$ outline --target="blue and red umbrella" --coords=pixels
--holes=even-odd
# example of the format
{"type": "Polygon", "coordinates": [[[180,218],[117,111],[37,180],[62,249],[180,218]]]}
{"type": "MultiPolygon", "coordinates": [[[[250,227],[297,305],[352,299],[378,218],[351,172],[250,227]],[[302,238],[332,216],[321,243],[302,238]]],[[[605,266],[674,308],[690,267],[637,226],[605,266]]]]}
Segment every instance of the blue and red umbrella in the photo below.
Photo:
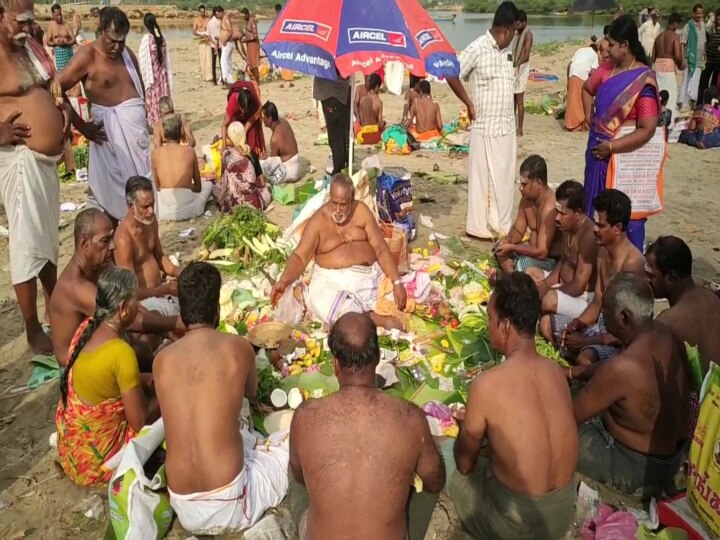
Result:
{"type": "Polygon", "coordinates": [[[271,64],[310,75],[333,80],[337,78],[336,68],[343,78],[356,73],[371,74],[390,61],[401,61],[413,75],[422,77],[430,74],[440,78],[460,76],[460,65],[454,49],[418,0],[289,0],[267,33],[262,46],[271,64]]]}

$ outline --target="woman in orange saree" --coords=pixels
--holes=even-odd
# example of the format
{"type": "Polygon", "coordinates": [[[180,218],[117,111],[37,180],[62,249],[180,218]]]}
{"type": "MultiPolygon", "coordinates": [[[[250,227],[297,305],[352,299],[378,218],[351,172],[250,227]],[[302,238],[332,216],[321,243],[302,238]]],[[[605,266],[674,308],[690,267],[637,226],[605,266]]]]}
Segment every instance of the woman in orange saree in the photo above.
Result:
{"type": "Polygon", "coordinates": [[[56,414],[59,462],[66,473],[76,484],[87,486],[108,483],[113,472],[104,469],[103,464],[114,455],[145,425],[160,415],[155,399],[149,406],[143,391],[137,361],[133,349],[124,339],[125,331],[137,316],[138,304],[135,298],[138,286],[137,278],[132,271],[112,267],[100,276],[97,288],[95,313],[78,328],[69,350],[68,364],[61,378],[61,397],[56,414]]]}

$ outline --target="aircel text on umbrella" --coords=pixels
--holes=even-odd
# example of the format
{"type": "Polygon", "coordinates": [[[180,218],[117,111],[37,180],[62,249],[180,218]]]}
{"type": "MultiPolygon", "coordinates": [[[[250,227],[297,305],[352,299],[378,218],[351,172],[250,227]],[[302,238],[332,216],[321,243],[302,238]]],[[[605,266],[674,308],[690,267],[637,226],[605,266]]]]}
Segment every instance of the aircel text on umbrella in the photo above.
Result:
{"type": "Polygon", "coordinates": [[[324,41],[328,41],[332,30],[331,26],[313,21],[305,20],[295,20],[289,19],[284,21],[280,31],[282,34],[307,35],[311,35],[323,40],[324,41]]]}
{"type": "Polygon", "coordinates": [[[401,32],[393,32],[380,29],[362,28],[348,28],[348,42],[352,44],[360,43],[375,44],[383,44],[395,47],[406,47],[405,35],[401,32]]]}
{"type": "Polygon", "coordinates": [[[424,29],[418,32],[415,37],[419,44],[422,49],[426,48],[430,44],[439,42],[443,41],[443,37],[437,29],[430,28],[428,29],[424,29]]]}

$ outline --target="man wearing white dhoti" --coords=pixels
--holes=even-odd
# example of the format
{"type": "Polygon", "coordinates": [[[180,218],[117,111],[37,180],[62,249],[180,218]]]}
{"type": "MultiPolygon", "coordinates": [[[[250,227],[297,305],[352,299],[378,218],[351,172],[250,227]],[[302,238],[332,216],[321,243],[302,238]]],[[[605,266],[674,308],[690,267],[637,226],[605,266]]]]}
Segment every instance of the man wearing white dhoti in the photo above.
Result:
{"type": "Polygon", "coordinates": [[[111,6],[102,9],[100,13],[100,37],[90,45],[79,49],[66,69],[59,73],[57,78],[64,90],[71,88],[80,81],[84,81],[88,99],[92,107],[93,122],[85,122],[76,116],[73,120],[75,127],[90,140],[89,183],[95,202],[113,218],[118,221],[126,215],[125,184],[130,176],[151,176],[150,155],[150,146],[142,80],[137,59],[132,52],[124,46],[129,27],[127,16],[118,8],[111,6]]]}
{"type": "Polygon", "coordinates": [[[392,282],[392,296],[399,311],[406,309],[407,294],[392,256],[374,215],[363,202],[355,200],[355,192],[353,182],[347,175],[337,174],[332,179],[329,192],[330,200],[317,211],[307,222],[298,246],[288,260],[286,268],[273,287],[272,300],[275,304],[281,296],[304,272],[310,261],[315,260],[305,304],[313,315],[330,327],[342,315],[349,312],[367,313],[377,325],[390,329],[403,327],[402,322],[396,317],[378,315],[375,310],[379,287],[384,273],[392,282]]]}
{"type": "Polygon", "coordinates": [[[448,82],[455,95],[466,105],[470,117],[473,121],[471,128],[469,162],[468,208],[466,233],[470,236],[482,239],[492,239],[508,234],[512,226],[516,149],[516,131],[514,111],[514,71],[512,57],[509,48],[515,33],[515,26],[518,10],[512,2],[503,2],[496,11],[491,29],[472,43],[460,54],[461,72],[460,79],[449,77],[448,82]],[[459,79],[470,80],[472,101],[468,95],[459,79]]]}
{"type": "Polygon", "coordinates": [[[669,16],[666,29],[660,33],[655,42],[653,49],[653,68],[656,73],[659,90],[668,92],[669,99],[667,107],[671,115],[671,123],[678,119],[678,86],[676,74],[676,69],[683,69],[683,57],[682,44],[678,35],[677,30],[681,22],[681,17],[679,13],[674,12],[669,16]]]}
{"type": "Polygon", "coordinates": [[[284,118],[280,118],[276,105],[269,101],[263,105],[262,112],[263,125],[272,131],[270,142],[271,156],[265,156],[259,161],[264,175],[268,181],[274,184],[298,182],[304,176],[307,169],[305,161],[300,158],[297,141],[292,128],[288,120],[284,118]]]}
{"type": "Polygon", "coordinates": [[[43,330],[37,311],[37,277],[41,281],[47,306],[55,285],[57,276],[59,205],[59,181],[57,176],[56,165],[63,151],[64,131],[64,119],[47,88],[48,82],[54,75],[54,65],[40,44],[27,35],[34,18],[32,0],[17,0],[0,6],[0,71],[3,75],[0,85],[0,194],[8,221],[9,239],[10,276],[22,315],[28,344],[35,353],[52,353],[52,342],[43,330]]]}
{"type": "Polygon", "coordinates": [[[704,10],[702,4],[694,4],[692,18],[683,29],[681,38],[685,60],[678,99],[679,109],[688,104],[692,110],[698,98],[701,74],[705,66],[706,44],[707,35],[704,19],[704,10]]]}

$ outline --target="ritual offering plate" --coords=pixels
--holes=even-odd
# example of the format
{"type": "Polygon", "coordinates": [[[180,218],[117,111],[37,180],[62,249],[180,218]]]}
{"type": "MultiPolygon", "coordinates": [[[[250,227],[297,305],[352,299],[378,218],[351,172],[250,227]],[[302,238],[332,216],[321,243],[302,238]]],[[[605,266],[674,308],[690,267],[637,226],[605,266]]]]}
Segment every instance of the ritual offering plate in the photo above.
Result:
{"type": "Polygon", "coordinates": [[[266,349],[276,349],[281,341],[290,337],[292,332],[292,328],[284,323],[278,322],[266,322],[258,324],[249,331],[247,338],[255,347],[266,349]]]}

